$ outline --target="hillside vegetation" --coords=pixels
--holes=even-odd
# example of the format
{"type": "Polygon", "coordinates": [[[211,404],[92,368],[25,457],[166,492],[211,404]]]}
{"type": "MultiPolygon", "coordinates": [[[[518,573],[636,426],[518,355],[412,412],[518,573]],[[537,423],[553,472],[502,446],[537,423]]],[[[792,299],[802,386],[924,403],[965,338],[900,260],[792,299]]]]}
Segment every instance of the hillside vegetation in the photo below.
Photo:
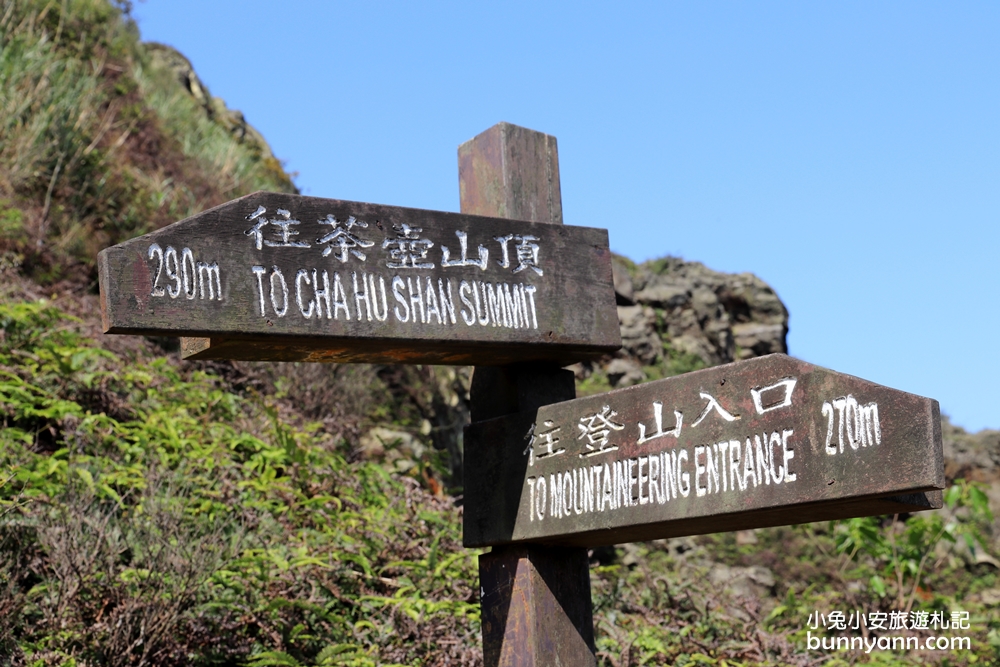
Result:
{"type": "Polygon", "coordinates": [[[265,146],[236,139],[220,120],[211,118],[168,69],[156,68],[149,52],[140,45],[134,23],[123,21],[120,9],[99,0],[52,1],[6,0],[0,5],[0,196],[4,261],[40,282],[49,283],[93,271],[94,257],[103,247],[151,230],[256,189],[294,191],[294,185],[265,146]]]}
{"type": "MultiPolygon", "coordinates": [[[[468,420],[469,368],[180,362],[175,340],[100,335],[94,264],[99,249],[256,190],[296,191],[260,134],[208,90],[182,55],[163,45],[142,45],[126,4],[94,0],[0,0],[0,492],[0,665],[130,666],[482,665],[477,552],[461,548],[462,427],[468,420]]],[[[998,529],[989,511],[1000,499],[1000,433],[968,434],[946,423],[947,507],[940,512],[803,525],[594,549],[591,572],[599,660],[607,667],[640,665],[997,664],[1000,660],[998,529]],[[968,613],[969,629],[911,634],[968,635],[972,650],[839,652],[808,650],[809,618],[834,611],[968,613]]],[[[611,359],[575,366],[579,393],[591,393],[785,349],[787,312],[774,292],[756,276],[718,274],[697,263],[668,258],[640,265],[616,258],[615,279],[625,348],[611,359]]]]}

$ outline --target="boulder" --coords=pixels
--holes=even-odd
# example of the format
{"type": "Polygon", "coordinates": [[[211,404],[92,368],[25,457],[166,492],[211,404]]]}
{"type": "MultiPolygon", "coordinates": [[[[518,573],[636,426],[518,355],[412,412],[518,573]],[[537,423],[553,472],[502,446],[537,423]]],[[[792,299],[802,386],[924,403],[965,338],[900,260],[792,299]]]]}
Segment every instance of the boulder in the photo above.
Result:
{"type": "Polygon", "coordinates": [[[630,302],[635,304],[619,307],[624,352],[647,365],[656,362],[651,352],[655,338],[671,349],[697,356],[708,366],[787,350],[788,312],[774,291],[764,281],[750,273],[728,274],[714,271],[697,262],[687,262],[679,258],[667,257],[635,266],[620,257],[614,260],[616,292],[619,303],[630,302]]]}
{"type": "Polygon", "coordinates": [[[654,364],[661,357],[663,350],[663,343],[656,329],[656,318],[653,309],[647,306],[618,306],[618,313],[621,329],[623,348],[626,354],[638,360],[641,364],[648,365],[654,364]]]}
{"type": "Polygon", "coordinates": [[[770,324],[754,322],[749,322],[732,325],[732,332],[736,359],[745,359],[785,351],[785,338],[787,326],[783,324],[770,324]]]}
{"type": "Polygon", "coordinates": [[[632,359],[620,358],[616,358],[609,363],[606,370],[607,377],[612,387],[624,387],[638,384],[647,378],[640,364],[632,359]]]}
{"type": "Polygon", "coordinates": [[[648,285],[634,295],[637,302],[665,309],[683,306],[690,302],[691,296],[689,285],[683,282],[674,280],[668,277],[655,277],[648,285]]]}

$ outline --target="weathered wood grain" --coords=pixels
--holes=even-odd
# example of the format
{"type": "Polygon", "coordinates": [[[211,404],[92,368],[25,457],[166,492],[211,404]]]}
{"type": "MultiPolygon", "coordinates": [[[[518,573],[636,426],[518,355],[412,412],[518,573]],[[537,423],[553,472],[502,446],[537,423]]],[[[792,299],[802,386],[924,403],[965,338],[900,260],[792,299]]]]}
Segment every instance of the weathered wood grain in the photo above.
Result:
{"type": "Polygon", "coordinates": [[[471,424],[465,439],[494,445],[467,449],[464,524],[465,545],[474,547],[522,542],[588,546],[939,507],[944,482],[939,403],[809,364],[783,355],[770,355],[598,395],[540,407],[532,412],[471,424]]]}
{"type": "Polygon", "coordinates": [[[556,137],[501,121],[462,145],[458,149],[461,207],[462,212],[467,214],[526,220],[554,224],[563,224],[557,141],[556,137]]]}
{"type": "Polygon", "coordinates": [[[188,358],[461,364],[498,364],[535,360],[565,363],[598,356],[621,347],[606,231],[265,192],[258,192],[100,252],[99,270],[104,328],[107,333],[184,336],[188,358]]]}
{"type": "MultiPolygon", "coordinates": [[[[593,627],[588,555],[586,548],[554,548],[543,545],[499,546],[479,556],[484,660],[486,667],[532,667],[562,663],[590,667],[597,664],[593,627]]],[[[459,147],[459,173],[462,213],[517,218],[562,226],[562,215],[556,137],[500,122],[459,147]]],[[[548,362],[500,366],[476,366],[470,396],[471,418],[475,421],[511,414],[576,397],[574,375],[548,362]]],[[[465,440],[466,457],[471,450],[492,450],[498,443],[487,440],[465,440]]],[[[491,480],[467,478],[465,483],[488,484],[491,480]]]]}

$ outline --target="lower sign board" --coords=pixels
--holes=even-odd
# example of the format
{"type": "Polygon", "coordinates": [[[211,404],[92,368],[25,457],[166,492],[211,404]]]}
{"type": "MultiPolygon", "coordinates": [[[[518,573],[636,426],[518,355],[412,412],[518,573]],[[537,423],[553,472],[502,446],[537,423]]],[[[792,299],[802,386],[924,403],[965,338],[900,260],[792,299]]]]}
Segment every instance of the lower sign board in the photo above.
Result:
{"type": "Polygon", "coordinates": [[[393,362],[490,365],[535,360],[566,363],[601,356],[621,347],[606,230],[518,221],[259,191],[99,253],[102,314],[106,332],[186,337],[182,349],[186,357],[289,361],[393,362]]]}
{"type": "Polygon", "coordinates": [[[472,424],[466,434],[464,541],[468,548],[522,542],[590,546],[940,507],[944,478],[939,406],[937,401],[895,390],[781,355],[771,355],[542,407],[534,411],[472,424]]]}

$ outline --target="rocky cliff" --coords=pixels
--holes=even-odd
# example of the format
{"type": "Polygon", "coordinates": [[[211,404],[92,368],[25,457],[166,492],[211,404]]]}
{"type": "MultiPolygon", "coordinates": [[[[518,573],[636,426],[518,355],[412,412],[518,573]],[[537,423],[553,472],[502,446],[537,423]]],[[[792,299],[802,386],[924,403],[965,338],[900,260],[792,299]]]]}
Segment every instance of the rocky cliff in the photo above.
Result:
{"type": "Polygon", "coordinates": [[[612,263],[623,347],[617,354],[600,362],[578,364],[573,367],[585,393],[661,378],[696,369],[787,350],[788,312],[772,288],[752,273],[728,274],[711,270],[700,263],[669,257],[638,264],[617,255],[612,263]]]}

